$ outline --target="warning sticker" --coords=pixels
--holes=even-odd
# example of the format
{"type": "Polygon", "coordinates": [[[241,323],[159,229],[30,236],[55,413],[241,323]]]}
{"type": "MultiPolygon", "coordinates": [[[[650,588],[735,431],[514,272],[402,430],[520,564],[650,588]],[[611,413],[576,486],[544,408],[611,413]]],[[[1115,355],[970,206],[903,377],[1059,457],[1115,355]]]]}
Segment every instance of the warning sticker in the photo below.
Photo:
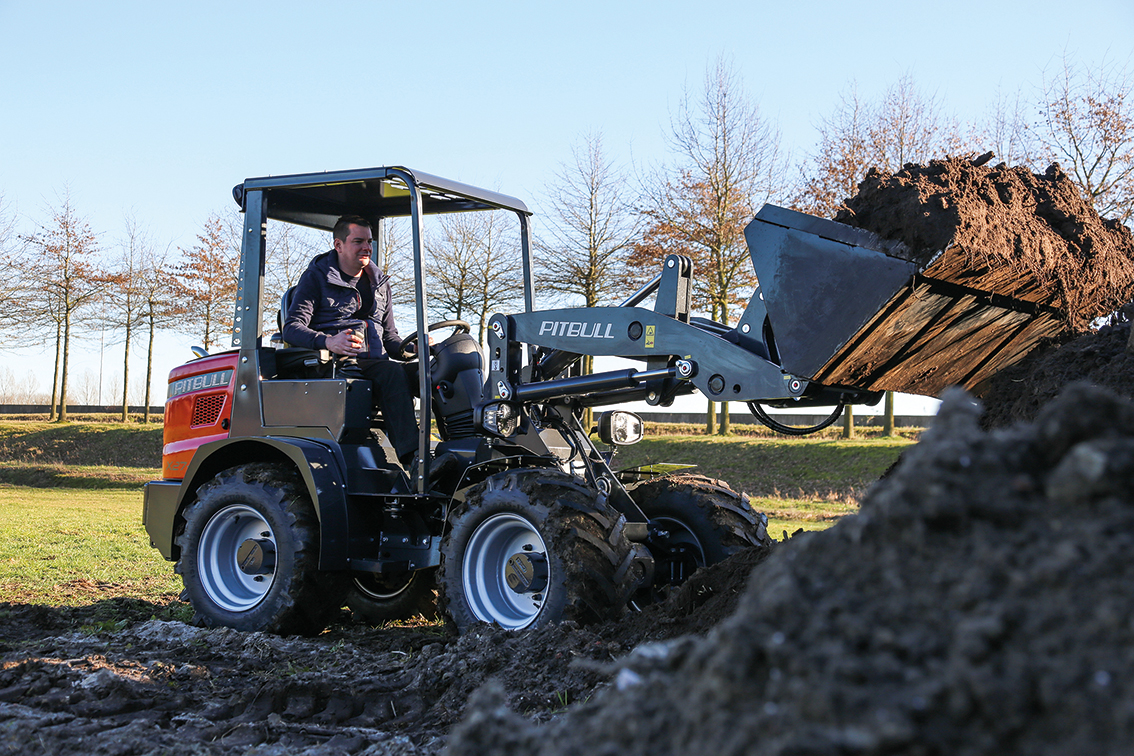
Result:
{"type": "Polygon", "coordinates": [[[654,348],[655,344],[655,335],[656,325],[647,325],[645,328],[645,342],[644,344],[645,348],[650,349],[654,348]]]}

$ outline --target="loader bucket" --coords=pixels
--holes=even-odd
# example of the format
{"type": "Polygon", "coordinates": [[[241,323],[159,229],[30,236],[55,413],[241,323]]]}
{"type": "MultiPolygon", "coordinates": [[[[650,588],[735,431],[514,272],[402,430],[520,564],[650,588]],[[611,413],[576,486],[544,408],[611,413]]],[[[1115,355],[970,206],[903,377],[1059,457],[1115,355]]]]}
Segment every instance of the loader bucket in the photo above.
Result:
{"type": "Polygon", "coordinates": [[[871,232],[767,204],[744,231],[767,312],[768,325],[783,370],[827,386],[849,387],[869,391],[897,391],[937,397],[950,384],[972,389],[997,372],[1020,360],[1043,339],[1066,330],[1061,312],[1031,291],[1034,302],[976,287],[997,282],[995,271],[975,271],[959,267],[946,250],[930,256],[914,254],[900,242],[884,240],[871,232]]]}

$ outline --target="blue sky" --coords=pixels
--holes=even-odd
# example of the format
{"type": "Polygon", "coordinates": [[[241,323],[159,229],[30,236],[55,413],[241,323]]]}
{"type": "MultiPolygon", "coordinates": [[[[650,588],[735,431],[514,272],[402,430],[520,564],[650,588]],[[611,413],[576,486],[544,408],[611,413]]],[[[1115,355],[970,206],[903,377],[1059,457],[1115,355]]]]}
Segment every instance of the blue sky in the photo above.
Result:
{"type": "MultiPolygon", "coordinates": [[[[666,158],[665,133],[685,87],[697,90],[706,68],[718,55],[727,55],[765,115],[780,125],[784,145],[799,156],[814,145],[815,125],[854,81],[863,98],[876,97],[905,74],[963,120],[981,119],[999,91],[1032,90],[1066,50],[1088,64],[1105,58],[1128,65],[1134,52],[1134,4],[1129,0],[937,2],[775,2],[708,0],[700,2],[398,2],[58,2],[50,0],[0,0],[0,189],[26,230],[65,187],[108,246],[121,234],[123,214],[133,211],[159,241],[188,246],[207,215],[231,202],[229,190],[246,177],[398,163],[519,196],[539,213],[541,192],[584,134],[601,130],[608,153],[624,162],[650,165],[666,158]]],[[[173,338],[155,373],[160,377],[188,354],[189,339],[173,338]]]]}

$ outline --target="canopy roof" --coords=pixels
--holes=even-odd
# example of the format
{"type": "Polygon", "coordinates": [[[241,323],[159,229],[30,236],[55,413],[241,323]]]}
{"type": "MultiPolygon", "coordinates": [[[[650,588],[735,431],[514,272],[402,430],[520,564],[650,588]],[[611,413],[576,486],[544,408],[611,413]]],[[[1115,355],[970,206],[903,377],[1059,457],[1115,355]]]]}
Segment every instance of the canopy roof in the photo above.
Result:
{"type": "Polygon", "coordinates": [[[272,219],[329,231],[340,216],[347,214],[357,214],[374,221],[389,217],[409,216],[411,212],[410,195],[406,177],[419,187],[423,196],[423,212],[427,214],[500,209],[531,215],[524,203],[516,198],[402,167],[376,167],[364,169],[250,178],[233,188],[233,197],[243,209],[247,193],[262,190],[268,197],[267,216],[272,219]]]}

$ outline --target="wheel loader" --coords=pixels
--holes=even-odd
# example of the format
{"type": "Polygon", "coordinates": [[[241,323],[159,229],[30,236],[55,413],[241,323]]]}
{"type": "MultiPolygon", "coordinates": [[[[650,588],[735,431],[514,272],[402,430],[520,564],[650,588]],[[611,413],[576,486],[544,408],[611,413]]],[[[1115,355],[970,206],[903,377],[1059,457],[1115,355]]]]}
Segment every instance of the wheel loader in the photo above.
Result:
{"type": "Polygon", "coordinates": [[[736,324],[713,322],[692,314],[693,265],[685,256],[669,255],[657,275],[618,307],[536,309],[528,207],[512,197],[397,166],[247,179],[232,190],[244,218],[232,350],[197,357],[170,372],[165,413],[162,479],[145,485],[144,524],[152,543],[183,577],[185,594],[202,624],[281,633],[318,633],[347,606],[372,623],[437,610],[461,632],[484,622],[515,630],[566,620],[608,620],[684,581],[694,571],[747,547],[771,548],[764,517],[725,483],[665,466],[617,470],[616,449],[642,438],[642,420],[617,407],[633,400],[663,406],[694,390],[716,401],[747,402],[759,419],[786,433],[808,432],[832,420],[846,403],[873,403],[883,390],[941,373],[949,383],[971,384],[1019,356],[1045,332],[1046,311],[983,300],[960,284],[927,278],[924,263],[903,258],[897,246],[850,227],[767,205],[745,230],[759,286],[736,324]],[[269,220],[328,231],[346,213],[364,216],[379,230],[387,219],[408,218],[412,232],[416,331],[404,341],[402,358],[419,402],[419,465],[408,471],[391,459],[368,381],[337,375],[332,354],[265,339],[264,319],[277,309],[262,296],[269,220]],[[429,323],[423,242],[426,221],[441,213],[497,211],[516,215],[522,261],[524,311],[492,316],[483,347],[462,320],[429,323]],[[833,407],[826,420],[804,428],[777,424],[775,408],[833,407]],[[581,374],[581,355],[622,357],[637,367],[581,374]],[[998,319],[1012,320],[1011,342],[978,336],[1005,329],[998,319]],[[581,424],[586,408],[604,408],[594,429],[581,424]],[[941,309],[970,315],[943,325],[941,309]],[[452,334],[432,342],[426,334],[444,329],[452,334]]]}

